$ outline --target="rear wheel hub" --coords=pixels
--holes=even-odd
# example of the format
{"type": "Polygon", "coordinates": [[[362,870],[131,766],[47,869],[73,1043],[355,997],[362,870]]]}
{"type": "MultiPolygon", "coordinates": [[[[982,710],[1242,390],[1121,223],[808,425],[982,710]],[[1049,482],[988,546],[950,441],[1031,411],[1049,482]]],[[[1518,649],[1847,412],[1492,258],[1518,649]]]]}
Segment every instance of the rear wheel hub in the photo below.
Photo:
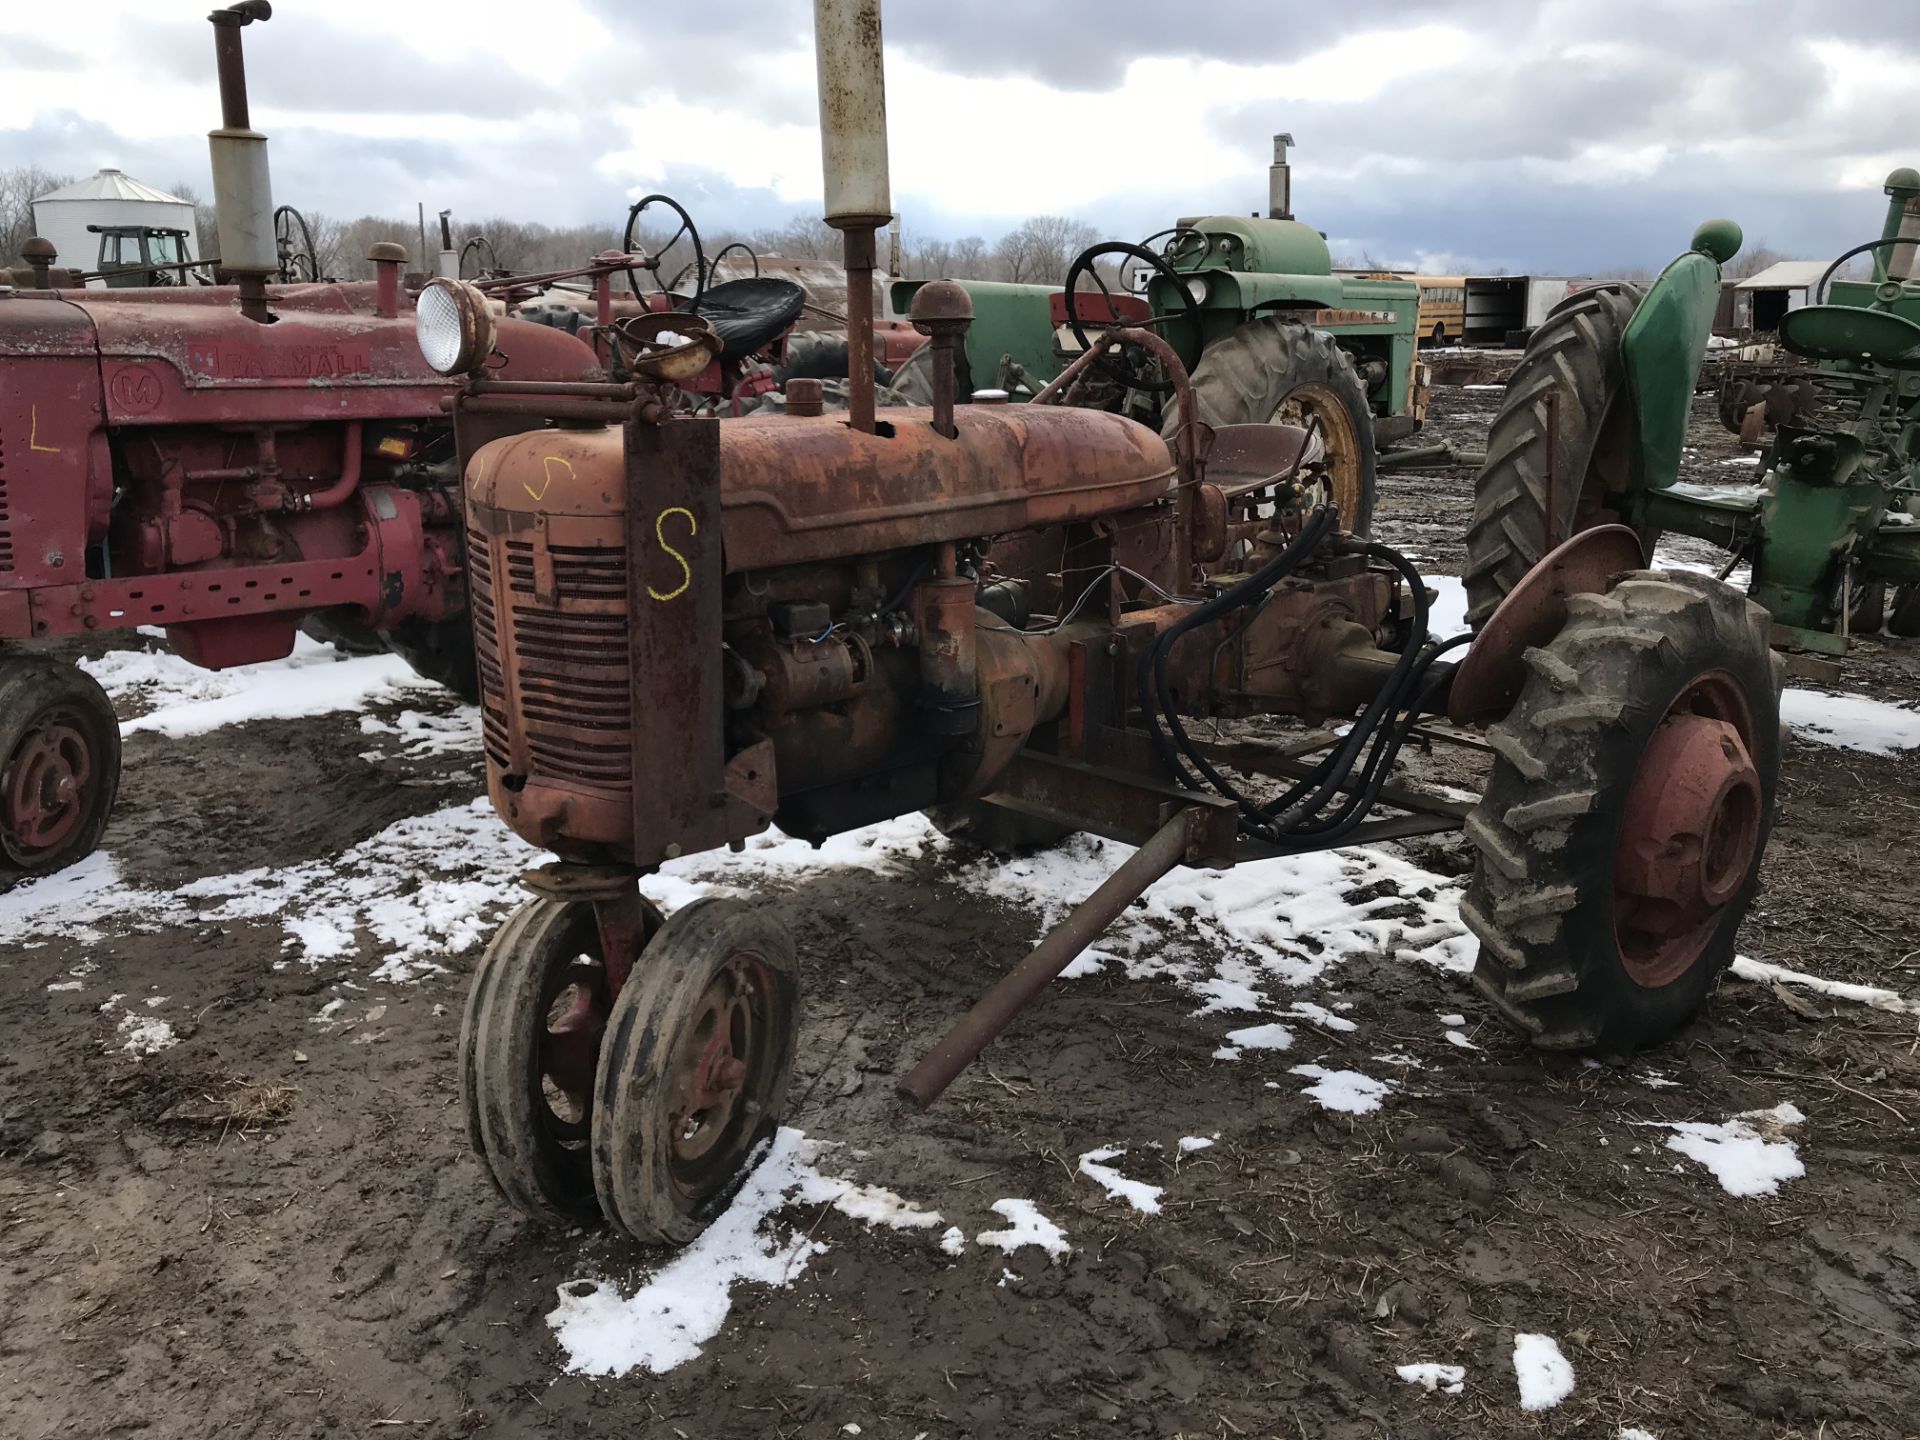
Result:
{"type": "Polygon", "coordinates": [[[0,778],[0,823],[4,824],[6,849],[17,862],[28,863],[65,842],[82,821],[86,810],[87,786],[95,771],[90,745],[83,731],[63,716],[51,716],[21,739],[0,778]]]}
{"type": "Polygon", "coordinates": [[[1745,706],[1731,677],[1706,675],[1683,692],[1654,731],[1643,751],[1623,815],[1614,876],[1615,925],[1624,969],[1638,984],[1652,988],[1673,982],[1695,962],[1726,909],[1742,890],[1759,850],[1764,804],[1760,778],[1748,746],[1745,706]]]}

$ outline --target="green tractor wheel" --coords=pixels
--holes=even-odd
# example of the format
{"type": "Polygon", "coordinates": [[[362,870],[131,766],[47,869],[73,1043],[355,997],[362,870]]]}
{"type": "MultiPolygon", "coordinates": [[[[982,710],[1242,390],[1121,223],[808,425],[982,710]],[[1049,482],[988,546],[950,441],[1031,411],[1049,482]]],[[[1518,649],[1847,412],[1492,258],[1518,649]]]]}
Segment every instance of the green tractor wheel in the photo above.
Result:
{"type": "MultiPolygon", "coordinates": [[[[1369,534],[1376,490],[1373,421],[1365,386],[1335,338],[1296,321],[1265,317],[1248,323],[1207,347],[1191,377],[1198,419],[1210,426],[1281,423],[1303,426],[1317,418],[1326,465],[1344,527],[1357,535],[1369,534]]],[[[1176,404],[1167,404],[1162,434],[1170,439],[1179,422],[1176,404]]]]}
{"type": "MultiPolygon", "coordinates": [[[[1476,479],[1474,512],[1466,542],[1467,621],[1477,628],[1536,562],[1579,530],[1620,521],[1619,508],[1630,487],[1631,427],[1621,346],[1622,335],[1642,295],[1636,286],[1610,285],[1582,291],[1561,303],[1533,333],[1509,381],[1505,399],[1489,433],[1485,463],[1476,479]]],[[[1657,534],[1642,530],[1641,541],[1649,560],[1657,534]]]]}

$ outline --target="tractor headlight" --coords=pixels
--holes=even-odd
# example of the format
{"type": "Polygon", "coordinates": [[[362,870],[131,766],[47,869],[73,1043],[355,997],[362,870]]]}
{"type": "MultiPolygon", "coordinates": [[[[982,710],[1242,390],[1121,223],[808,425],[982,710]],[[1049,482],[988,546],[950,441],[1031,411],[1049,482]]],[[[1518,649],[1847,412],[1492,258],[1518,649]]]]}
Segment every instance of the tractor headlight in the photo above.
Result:
{"type": "Polygon", "coordinates": [[[442,278],[431,280],[421,291],[416,304],[416,339],[426,364],[438,374],[450,376],[474,371],[490,357],[495,344],[495,322],[488,300],[472,285],[456,280],[442,278]]]}
{"type": "Polygon", "coordinates": [[[1195,276],[1187,279],[1185,283],[1186,290],[1196,304],[1205,304],[1209,291],[1209,280],[1203,276],[1195,276]]]}

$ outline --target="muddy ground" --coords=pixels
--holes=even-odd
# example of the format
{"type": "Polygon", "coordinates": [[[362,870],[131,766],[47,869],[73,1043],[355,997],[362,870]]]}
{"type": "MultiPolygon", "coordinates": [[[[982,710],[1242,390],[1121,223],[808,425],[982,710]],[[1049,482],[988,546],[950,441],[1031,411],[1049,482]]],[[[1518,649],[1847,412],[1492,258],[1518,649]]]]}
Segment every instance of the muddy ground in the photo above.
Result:
{"type": "MultiPolygon", "coordinates": [[[[1308,995],[1359,1029],[1293,1020],[1293,1049],[1213,1059],[1226,1031],[1261,1018],[1199,1010],[1190,986],[1105,972],[1062,984],[926,1116],[901,1109],[891,1083],[1039,929],[1036,914],[984,897],[957,856],[932,852],[885,867],[798,871],[760,894],[798,936],[809,1005],[791,1124],[842,1147],[826,1162],[978,1233],[1000,1197],[1026,1198],[1066,1231],[1072,1252],[940,1250],[932,1232],[872,1228],[824,1205],[790,1209],[779,1222],[828,1246],[787,1287],[740,1283],[720,1335],[668,1374],[574,1375],[547,1319],[561,1286],[584,1277],[634,1286],[656,1262],[602,1232],[546,1233],[505,1210],[465,1148],[452,1057],[477,937],[456,937],[424,979],[377,981],[382,945],[364,928],[351,959],[303,964],[281,919],[120,918],[76,934],[87,907],[0,956],[0,1436],[639,1436],[1465,1436],[1876,1437],[1920,1432],[1920,1021],[1805,991],[1729,979],[1703,1019],[1655,1057],[1615,1070],[1534,1053],[1492,1021],[1462,974],[1383,943],[1297,991],[1266,981],[1271,1014],[1308,995]],[[1656,1122],[1712,1121],[1788,1102],[1807,1116],[1791,1133],[1807,1172],[1769,1196],[1736,1197],[1664,1144],[1656,1122]],[[1577,1376],[1573,1394],[1552,1410],[1520,1409],[1511,1359],[1516,1332],[1552,1334],[1577,1376]],[[1318,1107],[1288,1067],[1310,1062],[1392,1076],[1397,1086],[1379,1110],[1351,1116],[1318,1107]],[[1165,1188],[1161,1213],[1140,1214],[1077,1170],[1078,1155],[1124,1143],[1126,1173],[1165,1188]],[[155,996],[179,1043],[141,1058],[123,1048],[124,1018],[155,996]],[[1465,1365],[1463,1394],[1430,1393],[1394,1374],[1414,1361],[1465,1365]],[[1217,1135],[1213,1147],[1181,1154],[1178,1137],[1217,1135]]],[[[129,739],[123,805],[106,841],[124,882],[170,893],[193,879],[313,861],[316,893],[341,851],[478,794],[473,751],[417,755],[351,713],[129,739]]],[[[1920,994],[1920,929],[1911,894],[1920,834],[1920,750],[1882,757],[1789,740],[1780,820],[1743,951],[1798,970],[1920,994]]],[[[1469,478],[1457,473],[1389,481],[1378,526],[1442,571],[1457,567],[1469,478]]],[[[1914,648],[1871,647],[1848,667],[1852,687],[1920,697],[1914,648]]],[[[1456,839],[1406,849],[1442,886],[1467,863],[1456,839]]],[[[1451,424],[1484,425],[1496,392],[1440,391],[1451,424]]],[[[1231,949],[1203,926],[1173,918],[1168,943],[1231,949]]],[[[406,708],[451,715],[448,702],[414,696],[406,708]]]]}

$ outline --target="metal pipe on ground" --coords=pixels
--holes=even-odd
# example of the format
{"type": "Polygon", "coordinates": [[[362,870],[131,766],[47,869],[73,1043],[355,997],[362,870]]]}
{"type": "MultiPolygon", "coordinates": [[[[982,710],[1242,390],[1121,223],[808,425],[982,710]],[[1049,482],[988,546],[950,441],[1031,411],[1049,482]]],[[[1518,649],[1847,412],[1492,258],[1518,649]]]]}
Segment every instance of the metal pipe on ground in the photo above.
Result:
{"type": "Polygon", "coordinates": [[[899,1084],[899,1093],[922,1109],[929,1107],[964,1069],[1144,891],[1183,862],[1188,852],[1192,808],[1180,809],[1162,827],[1046,937],[1025,959],[987,991],[899,1084]]]}

